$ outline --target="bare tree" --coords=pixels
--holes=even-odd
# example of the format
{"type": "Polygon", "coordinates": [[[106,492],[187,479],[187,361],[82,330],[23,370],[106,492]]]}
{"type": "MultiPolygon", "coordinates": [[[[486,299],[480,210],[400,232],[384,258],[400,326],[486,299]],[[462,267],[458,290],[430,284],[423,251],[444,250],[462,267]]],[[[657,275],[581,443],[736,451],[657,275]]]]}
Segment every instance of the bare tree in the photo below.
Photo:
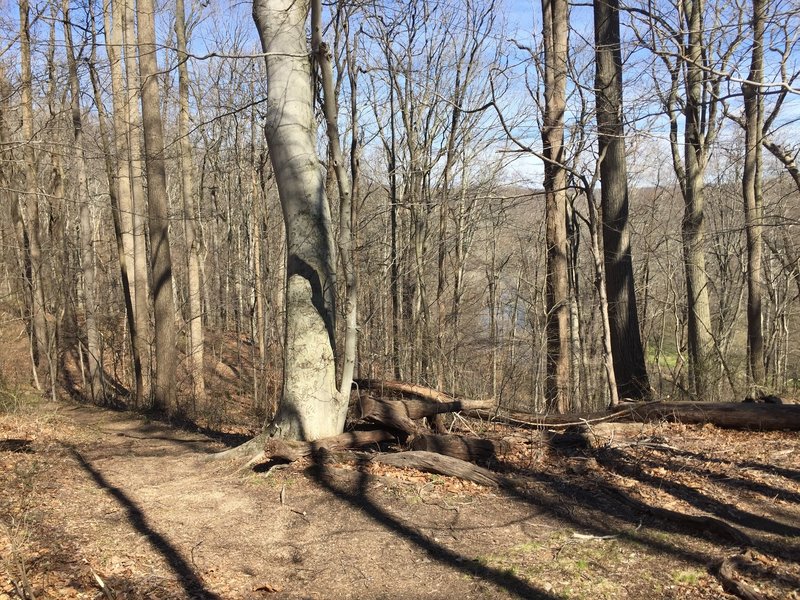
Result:
{"type": "Polygon", "coordinates": [[[196,231],[193,184],[194,178],[194,169],[191,146],[189,138],[190,121],[189,108],[189,82],[184,0],[177,0],[175,29],[177,41],[179,84],[179,121],[178,126],[182,198],[184,213],[184,223],[188,260],[189,330],[189,353],[192,366],[191,370],[195,398],[203,398],[205,394],[205,386],[203,370],[204,360],[204,346],[203,337],[200,256],[199,240],[196,231]]]}
{"type": "Polygon", "coordinates": [[[164,152],[164,141],[157,76],[159,71],[156,59],[155,20],[155,8],[153,0],[137,0],[137,31],[141,93],[142,120],[145,146],[145,162],[147,174],[148,209],[155,323],[155,352],[156,372],[154,396],[154,409],[165,411],[175,410],[176,405],[176,369],[177,361],[175,311],[173,297],[172,264],[169,236],[169,221],[164,152]]]}
{"type": "Polygon", "coordinates": [[[541,129],[543,145],[545,202],[546,206],[546,245],[547,249],[546,288],[547,334],[548,346],[546,398],[550,409],[563,412],[569,408],[570,354],[569,288],[567,250],[566,211],[566,196],[567,180],[564,157],[564,117],[566,102],[569,9],[567,0],[542,0],[544,60],[544,110],[541,129]]]}
{"type": "Polygon", "coordinates": [[[265,132],[283,210],[288,249],[286,304],[286,323],[283,390],[279,410],[270,428],[271,432],[285,438],[312,440],[340,433],[344,426],[349,394],[341,395],[336,388],[335,359],[335,269],[330,217],[321,167],[316,151],[316,129],[313,116],[312,75],[305,30],[309,9],[309,0],[255,0],[253,12],[265,56],[267,72],[267,110],[265,132]]]}
{"type": "Polygon", "coordinates": [[[622,64],[620,42],[619,0],[594,0],[595,52],[595,91],[598,134],[605,283],[608,299],[608,319],[610,324],[614,369],[619,396],[634,399],[648,397],[650,390],[639,326],[630,243],[629,208],[623,108],[622,64]]]}
{"type": "Polygon", "coordinates": [[[19,0],[19,22],[21,77],[20,85],[21,99],[21,131],[23,147],[24,182],[24,190],[21,213],[25,230],[27,256],[25,261],[29,263],[30,310],[32,329],[32,343],[34,362],[39,363],[42,356],[46,357],[49,369],[52,373],[53,359],[46,317],[46,307],[43,280],[43,264],[40,233],[39,200],[34,142],[30,27],[30,12],[28,0],[19,0]]]}
{"type": "Polygon", "coordinates": [[[97,304],[95,298],[95,256],[86,160],[85,156],[80,98],[80,84],[72,36],[72,24],[70,20],[69,0],[63,0],[62,7],[64,22],[64,33],[69,71],[69,80],[74,147],[77,159],[77,190],[80,206],[81,262],[83,278],[83,289],[87,343],[90,391],[91,399],[96,400],[104,396],[102,372],[100,341],[96,318],[97,304]]]}

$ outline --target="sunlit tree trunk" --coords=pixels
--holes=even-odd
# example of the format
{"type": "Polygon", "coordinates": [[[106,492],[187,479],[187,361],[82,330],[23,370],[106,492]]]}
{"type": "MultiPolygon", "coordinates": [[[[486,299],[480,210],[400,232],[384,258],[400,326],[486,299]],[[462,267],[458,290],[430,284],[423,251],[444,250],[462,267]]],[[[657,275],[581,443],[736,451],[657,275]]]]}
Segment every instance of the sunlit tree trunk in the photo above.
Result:
{"type": "Polygon", "coordinates": [[[177,41],[179,84],[179,125],[178,129],[180,158],[181,186],[184,214],[184,223],[188,260],[189,328],[189,350],[192,378],[195,398],[200,399],[205,396],[205,384],[203,371],[204,357],[200,268],[200,250],[196,230],[193,186],[194,174],[191,145],[189,139],[190,120],[189,115],[189,88],[186,47],[187,49],[184,4],[183,0],[176,0],[176,21],[175,28],[177,41]]]}
{"type": "Polygon", "coordinates": [[[30,268],[30,307],[32,330],[33,355],[37,365],[43,356],[47,357],[49,367],[50,351],[48,330],[45,315],[46,308],[43,284],[43,267],[39,226],[38,187],[36,171],[36,160],[33,142],[33,113],[29,8],[28,0],[19,0],[20,65],[21,69],[20,91],[21,97],[21,131],[23,147],[24,193],[21,204],[25,230],[27,234],[27,251],[30,268]]]}
{"type": "MultiPolygon", "coordinates": [[[[338,104],[334,87],[333,75],[329,50],[322,40],[321,0],[312,0],[311,17],[312,36],[311,37],[312,49],[319,68],[323,94],[323,111],[331,156],[332,168],[336,177],[340,202],[339,215],[339,251],[345,284],[345,317],[346,321],[342,372],[339,392],[342,397],[349,397],[355,367],[357,343],[357,287],[356,274],[353,265],[353,189],[342,151],[338,123],[338,104]]],[[[354,181],[358,176],[357,170],[353,175],[354,181]]],[[[350,127],[357,128],[355,120],[350,127]]]]}
{"type": "Polygon", "coordinates": [[[100,339],[95,314],[97,306],[95,298],[95,258],[86,163],[83,143],[83,129],[80,100],[80,86],[73,44],[69,8],[69,0],[63,0],[62,7],[64,18],[64,33],[69,73],[74,149],[77,159],[77,184],[80,209],[80,235],[81,263],[83,275],[83,289],[87,338],[89,380],[91,399],[96,400],[102,397],[103,391],[100,339]]]}
{"type": "Polygon", "coordinates": [[[568,45],[568,0],[542,0],[544,57],[544,90],[545,104],[542,125],[546,222],[547,269],[546,278],[547,346],[547,375],[546,398],[549,409],[561,412],[568,410],[570,399],[570,341],[568,268],[566,218],[566,194],[567,180],[564,165],[564,113],[566,106],[567,57],[568,45]]]}
{"type": "Polygon", "coordinates": [[[765,384],[765,370],[762,322],[762,226],[761,153],[763,122],[763,103],[761,91],[758,86],[763,78],[765,10],[767,4],[762,0],[752,0],[753,16],[752,20],[753,42],[750,71],[747,83],[742,84],[745,114],[745,155],[742,179],[747,247],[747,289],[748,293],[747,312],[748,373],[752,383],[757,386],[765,384]]]}
{"type": "Polygon", "coordinates": [[[142,118],[139,106],[141,87],[139,73],[136,63],[136,45],[134,0],[117,0],[120,6],[120,13],[113,12],[115,23],[119,17],[122,28],[126,83],[127,128],[131,190],[131,208],[133,216],[134,274],[132,278],[135,314],[139,344],[139,353],[142,363],[143,395],[149,396],[151,391],[152,355],[150,344],[152,336],[149,305],[150,289],[149,268],[146,234],[148,209],[143,184],[142,152],[141,148],[142,118]]]}
{"type": "MultiPolygon", "coordinates": [[[[139,352],[139,344],[133,304],[133,296],[129,278],[132,269],[125,252],[118,199],[121,188],[118,175],[122,169],[128,169],[127,144],[123,152],[114,152],[110,143],[107,123],[108,119],[102,99],[99,77],[97,73],[95,56],[96,52],[94,43],[97,38],[94,17],[91,22],[93,40],[91,57],[88,63],[98,115],[98,125],[104,157],[106,176],[109,187],[109,197],[120,272],[120,276],[126,313],[126,321],[130,338],[130,347],[134,384],[134,407],[142,406],[143,395],[142,368],[139,352]]],[[[116,142],[126,137],[126,129],[124,117],[117,123],[116,109],[122,110],[123,103],[115,108],[112,100],[112,108],[115,112],[111,131],[116,142]],[[123,133],[117,135],[118,130],[123,133]]]]}
{"type": "Polygon", "coordinates": [[[267,75],[267,110],[265,132],[283,210],[288,252],[287,270],[285,354],[282,398],[278,413],[271,427],[271,432],[285,438],[312,440],[340,433],[343,429],[350,394],[340,395],[336,388],[335,359],[335,270],[330,218],[321,166],[316,150],[316,129],[313,111],[310,58],[307,46],[305,28],[309,10],[309,0],[255,0],[253,12],[265,56],[267,75]]]}
{"type": "Polygon", "coordinates": [[[155,409],[170,412],[176,408],[176,368],[177,358],[175,312],[173,296],[172,265],[169,237],[169,221],[163,134],[158,85],[158,67],[156,59],[155,18],[154,0],[137,0],[137,25],[142,116],[147,177],[148,217],[151,249],[150,253],[153,278],[153,293],[155,324],[155,357],[156,369],[153,399],[155,409]]]}
{"type": "Polygon", "coordinates": [[[685,207],[682,232],[688,308],[688,344],[691,387],[694,395],[699,399],[708,399],[711,390],[712,344],[708,277],[706,269],[704,209],[705,183],[703,179],[707,162],[707,141],[704,129],[706,118],[703,102],[703,0],[683,0],[688,37],[686,46],[684,115],[685,121],[683,154],[685,169],[683,192],[685,207]]]}

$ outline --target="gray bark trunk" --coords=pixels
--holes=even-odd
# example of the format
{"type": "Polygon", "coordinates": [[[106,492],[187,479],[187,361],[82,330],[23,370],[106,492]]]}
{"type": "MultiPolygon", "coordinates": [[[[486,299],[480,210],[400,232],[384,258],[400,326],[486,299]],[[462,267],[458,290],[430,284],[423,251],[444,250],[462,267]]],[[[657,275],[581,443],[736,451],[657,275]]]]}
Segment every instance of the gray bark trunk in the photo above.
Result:
{"type": "Polygon", "coordinates": [[[143,396],[149,396],[151,389],[152,363],[151,341],[152,337],[149,302],[150,288],[146,236],[147,220],[145,216],[147,209],[147,200],[144,193],[141,144],[142,120],[139,109],[140,79],[136,64],[135,19],[134,0],[117,0],[120,4],[120,14],[114,13],[114,19],[120,18],[124,41],[123,45],[125,57],[127,93],[126,102],[128,111],[127,126],[131,188],[131,208],[133,216],[134,271],[133,284],[134,307],[139,343],[139,354],[142,361],[143,379],[143,396]]]}
{"type": "Polygon", "coordinates": [[[742,180],[747,248],[747,287],[748,295],[747,310],[748,372],[752,383],[757,387],[765,383],[764,349],[762,325],[762,201],[760,172],[763,120],[763,100],[757,85],[763,78],[763,50],[765,3],[761,0],[752,0],[753,16],[752,20],[753,38],[750,72],[747,80],[755,84],[746,83],[742,85],[745,114],[745,156],[742,180]]]}
{"type": "Polygon", "coordinates": [[[39,227],[38,186],[36,176],[36,160],[33,142],[33,120],[29,5],[28,0],[19,0],[21,79],[20,83],[22,120],[21,127],[25,179],[24,196],[21,204],[23,217],[28,236],[27,251],[30,267],[29,285],[31,290],[30,299],[31,304],[30,309],[32,329],[33,354],[35,362],[39,363],[42,356],[50,357],[49,337],[45,315],[46,308],[42,277],[42,257],[39,227]]]}
{"type": "Polygon", "coordinates": [[[169,411],[176,409],[176,328],[173,296],[172,263],[168,230],[169,220],[162,122],[160,108],[158,82],[157,47],[155,41],[155,9],[153,0],[137,0],[139,68],[141,84],[141,100],[147,179],[149,229],[151,244],[151,262],[153,277],[153,290],[155,325],[155,357],[156,367],[153,405],[156,410],[169,411]]]}
{"type": "Polygon", "coordinates": [[[83,272],[83,287],[87,341],[90,394],[93,401],[100,399],[103,393],[100,340],[95,315],[96,308],[95,291],[93,231],[90,210],[90,197],[87,182],[87,169],[83,145],[83,131],[80,102],[80,87],[72,39],[68,0],[63,0],[62,7],[64,18],[64,32],[69,72],[74,149],[77,157],[77,183],[80,208],[80,234],[81,264],[83,272]]]}
{"type": "Polygon", "coordinates": [[[189,139],[190,120],[189,115],[189,78],[187,64],[187,49],[184,0],[176,0],[176,21],[175,28],[177,41],[179,82],[179,143],[182,197],[184,213],[184,224],[187,250],[189,299],[189,350],[193,388],[193,395],[197,400],[205,397],[205,383],[203,371],[204,357],[204,348],[202,318],[202,305],[200,271],[200,250],[195,228],[195,215],[193,187],[194,171],[191,146],[189,139]]]}
{"type": "Polygon", "coordinates": [[[569,410],[570,394],[570,355],[569,300],[566,217],[566,172],[564,166],[564,115],[566,100],[568,17],[568,4],[566,0],[542,0],[544,54],[545,58],[544,88],[545,104],[542,127],[546,216],[547,271],[546,277],[547,345],[547,375],[546,398],[549,409],[559,412],[569,410]]]}
{"type": "Polygon", "coordinates": [[[286,322],[283,389],[279,411],[271,427],[271,433],[290,439],[313,440],[342,433],[348,404],[348,396],[341,396],[336,389],[334,352],[335,312],[335,274],[329,208],[326,200],[322,170],[316,151],[316,129],[314,124],[310,58],[306,42],[305,26],[309,10],[309,0],[255,0],[253,12],[265,56],[268,83],[265,133],[275,174],[284,217],[288,255],[287,263],[286,322]]]}

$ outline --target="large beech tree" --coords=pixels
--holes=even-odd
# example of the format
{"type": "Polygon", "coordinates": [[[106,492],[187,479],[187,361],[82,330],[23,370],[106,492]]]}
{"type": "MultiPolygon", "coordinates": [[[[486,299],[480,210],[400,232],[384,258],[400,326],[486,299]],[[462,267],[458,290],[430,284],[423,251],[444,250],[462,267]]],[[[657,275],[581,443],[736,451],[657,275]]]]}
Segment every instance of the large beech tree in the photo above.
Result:
{"type": "Polygon", "coordinates": [[[278,412],[270,428],[270,433],[284,438],[312,440],[337,434],[343,430],[349,395],[340,393],[336,387],[335,350],[335,266],[330,214],[321,164],[316,149],[316,128],[313,109],[312,65],[306,38],[306,26],[310,5],[309,0],[254,0],[253,14],[265,55],[267,78],[267,102],[265,132],[282,208],[287,240],[285,353],[282,396],[278,412]]]}

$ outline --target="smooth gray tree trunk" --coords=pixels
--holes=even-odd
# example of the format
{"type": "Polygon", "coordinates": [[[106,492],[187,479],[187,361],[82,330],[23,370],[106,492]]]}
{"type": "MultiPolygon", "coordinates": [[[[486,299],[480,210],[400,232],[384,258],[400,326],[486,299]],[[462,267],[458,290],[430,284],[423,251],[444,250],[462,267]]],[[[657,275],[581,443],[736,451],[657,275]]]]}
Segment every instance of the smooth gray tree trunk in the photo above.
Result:
{"type": "Polygon", "coordinates": [[[312,72],[305,27],[309,11],[309,0],[254,0],[253,14],[265,55],[267,74],[267,97],[265,133],[278,188],[285,224],[288,256],[287,261],[286,320],[283,388],[280,407],[270,429],[271,434],[290,439],[313,440],[342,433],[349,398],[339,394],[336,387],[335,357],[335,267],[330,215],[325,193],[323,173],[316,149],[317,136],[313,111],[312,72]]]}
{"type": "Polygon", "coordinates": [[[163,134],[158,85],[158,67],[156,59],[155,26],[155,10],[153,0],[137,0],[139,69],[141,85],[141,100],[147,179],[149,229],[151,245],[151,264],[153,279],[152,287],[155,322],[155,359],[156,365],[153,407],[161,411],[173,411],[176,407],[176,372],[177,360],[175,310],[173,296],[172,265],[169,236],[169,221],[163,134]]]}

